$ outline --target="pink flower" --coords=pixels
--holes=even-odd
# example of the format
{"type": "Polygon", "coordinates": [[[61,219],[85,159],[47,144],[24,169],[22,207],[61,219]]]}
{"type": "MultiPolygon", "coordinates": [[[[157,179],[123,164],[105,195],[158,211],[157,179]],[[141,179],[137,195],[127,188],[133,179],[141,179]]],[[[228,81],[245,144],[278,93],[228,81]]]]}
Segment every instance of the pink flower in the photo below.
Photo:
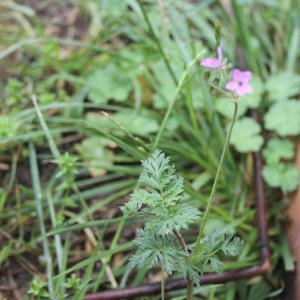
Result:
{"type": "Polygon", "coordinates": [[[251,94],[253,91],[252,87],[249,83],[250,79],[251,81],[252,73],[248,71],[243,72],[237,69],[234,69],[232,74],[233,80],[233,81],[228,82],[225,86],[227,90],[236,91],[237,96],[243,96],[246,94],[251,94]]]}
{"type": "Polygon", "coordinates": [[[205,66],[203,67],[214,68],[220,68],[222,65],[222,50],[221,46],[218,46],[217,50],[218,56],[218,58],[206,58],[200,61],[200,65],[205,66]]]}

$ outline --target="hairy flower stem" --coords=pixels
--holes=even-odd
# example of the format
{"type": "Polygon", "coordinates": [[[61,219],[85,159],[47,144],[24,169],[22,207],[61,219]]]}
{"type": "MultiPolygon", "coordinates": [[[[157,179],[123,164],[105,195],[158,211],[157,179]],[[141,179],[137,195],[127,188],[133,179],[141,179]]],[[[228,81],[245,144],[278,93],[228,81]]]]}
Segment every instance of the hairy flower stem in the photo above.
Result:
{"type": "Polygon", "coordinates": [[[220,176],[222,167],[225,157],[227,148],[228,148],[234,124],[236,120],[237,114],[238,106],[237,102],[234,102],[234,113],[232,121],[227,135],[220,160],[215,179],[213,185],[208,203],[205,212],[204,216],[202,220],[199,233],[197,239],[195,248],[192,255],[193,256],[198,254],[201,247],[201,244],[200,244],[203,233],[208,217],[214,198],[216,191],[217,184],[220,176]]]}
{"type": "MultiPolygon", "coordinates": [[[[230,139],[235,121],[236,121],[238,106],[237,102],[234,102],[234,114],[226,139],[219,164],[216,175],[213,185],[208,203],[206,209],[200,228],[199,235],[198,235],[195,248],[192,254],[192,256],[197,255],[201,247],[201,244],[200,244],[204,229],[205,226],[207,221],[210,210],[213,203],[214,196],[216,192],[216,189],[219,178],[224,160],[227,148],[228,148],[230,139]]],[[[188,300],[192,300],[193,296],[193,283],[192,281],[188,279],[187,286],[186,299],[188,300]]]]}

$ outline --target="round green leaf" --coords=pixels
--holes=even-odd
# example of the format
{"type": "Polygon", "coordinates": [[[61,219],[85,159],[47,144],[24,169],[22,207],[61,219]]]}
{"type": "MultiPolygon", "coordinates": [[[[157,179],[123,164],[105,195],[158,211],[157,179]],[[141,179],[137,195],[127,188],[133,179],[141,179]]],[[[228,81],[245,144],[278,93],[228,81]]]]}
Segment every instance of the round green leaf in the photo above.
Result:
{"type": "Polygon", "coordinates": [[[263,155],[268,165],[277,164],[280,160],[281,159],[289,159],[293,158],[294,154],[294,143],[289,140],[282,140],[277,138],[273,138],[275,139],[270,140],[267,145],[265,149],[263,151],[263,155]]]}
{"type": "Polygon", "coordinates": [[[269,186],[274,187],[280,187],[283,191],[288,192],[290,192],[296,190],[299,184],[299,170],[292,164],[287,164],[280,163],[269,166],[268,165],[264,166],[262,173],[263,177],[269,186]]]}
{"type": "Polygon", "coordinates": [[[101,137],[96,136],[92,136],[85,139],[79,144],[76,146],[76,150],[80,153],[87,164],[87,167],[90,173],[93,177],[105,175],[106,171],[106,166],[111,166],[113,163],[113,152],[105,147],[107,140],[101,137]]]}
{"type": "MultiPolygon", "coordinates": [[[[219,98],[217,99],[216,100],[216,110],[223,116],[230,119],[233,117],[234,110],[234,106],[232,102],[229,99],[225,98],[219,98]]],[[[237,116],[240,117],[244,115],[247,109],[247,105],[241,100],[239,103],[237,116]]]]}
{"type": "Polygon", "coordinates": [[[134,113],[129,114],[125,112],[118,112],[120,113],[116,113],[113,117],[117,121],[129,131],[135,134],[142,135],[146,135],[150,133],[156,132],[159,128],[158,122],[148,116],[140,114],[134,113]]]}
{"type": "Polygon", "coordinates": [[[96,70],[87,80],[87,86],[90,88],[89,97],[93,102],[98,103],[105,104],[111,99],[117,101],[124,101],[128,99],[130,91],[131,91],[133,86],[131,77],[126,75],[123,70],[118,69],[114,64],[110,64],[104,68],[96,70]]]}
{"type": "Polygon", "coordinates": [[[300,76],[292,72],[283,72],[281,73],[270,76],[266,82],[266,88],[272,101],[282,101],[287,99],[300,93],[300,76]]]}
{"type": "Polygon", "coordinates": [[[260,125],[251,118],[246,117],[235,122],[230,142],[235,148],[238,152],[245,153],[251,151],[258,151],[261,147],[263,143],[263,138],[259,134],[261,130],[260,125]]]}
{"type": "Polygon", "coordinates": [[[274,104],[266,114],[264,119],[265,123],[265,127],[270,130],[274,130],[281,136],[298,135],[300,132],[300,102],[293,100],[288,100],[286,101],[282,101],[274,104]]]}

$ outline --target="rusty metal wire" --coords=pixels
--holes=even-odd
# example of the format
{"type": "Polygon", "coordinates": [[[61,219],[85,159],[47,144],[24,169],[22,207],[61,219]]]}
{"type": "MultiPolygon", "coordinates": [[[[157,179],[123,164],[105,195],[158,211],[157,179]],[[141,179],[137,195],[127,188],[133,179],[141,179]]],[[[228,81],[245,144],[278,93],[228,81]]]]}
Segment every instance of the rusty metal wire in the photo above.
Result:
{"type": "MultiPolygon", "coordinates": [[[[269,273],[271,266],[270,254],[268,244],[268,236],[267,211],[264,187],[264,184],[261,176],[262,162],[262,157],[260,152],[254,153],[254,177],[256,189],[257,222],[257,226],[259,234],[260,264],[254,266],[233,271],[224,272],[224,275],[212,274],[203,275],[200,279],[202,284],[223,283],[230,281],[238,280],[248,278],[259,275],[265,275],[269,273]]],[[[87,294],[84,298],[84,300],[98,300],[121,299],[130,299],[143,296],[159,294],[161,291],[161,282],[156,283],[147,284],[134,287],[112,290],[91,294],[87,294]]],[[[171,280],[166,283],[165,290],[167,292],[182,289],[186,287],[186,280],[171,280]]]]}

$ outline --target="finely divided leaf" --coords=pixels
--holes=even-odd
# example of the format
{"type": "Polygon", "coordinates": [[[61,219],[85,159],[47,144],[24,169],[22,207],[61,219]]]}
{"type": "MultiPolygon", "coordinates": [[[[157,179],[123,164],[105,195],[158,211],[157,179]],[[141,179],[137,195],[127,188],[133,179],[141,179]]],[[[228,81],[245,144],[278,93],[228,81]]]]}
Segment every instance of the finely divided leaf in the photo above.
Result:
{"type": "Polygon", "coordinates": [[[210,266],[213,271],[220,275],[222,275],[224,273],[223,270],[223,263],[219,260],[213,257],[209,257],[204,263],[204,265],[210,266]]]}
{"type": "Polygon", "coordinates": [[[125,215],[134,216],[143,221],[145,225],[145,229],[140,229],[138,238],[134,240],[138,248],[136,254],[131,257],[129,265],[131,269],[135,267],[141,268],[144,267],[151,268],[158,264],[169,274],[178,271],[185,277],[192,279],[198,286],[199,282],[199,274],[203,269],[187,261],[188,255],[183,250],[176,237],[173,232],[174,229],[180,230],[187,229],[189,224],[199,218],[200,213],[198,209],[181,203],[182,196],[184,191],[183,182],[183,178],[175,175],[176,170],[174,165],[169,165],[170,158],[165,156],[160,150],[156,150],[151,157],[141,162],[144,169],[139,179],[141,187],[132,194],[130,201],[121,208],[125,215]]]}
{"type": "Polygon", "coordinates": [[[152,231],[145,229],[139,229],[139,237],[134,240],[139,247],[138,251],[133,255],[130,259],[129,267],[132,268],[136,267],[140,268],[144,267],[151,268],[158,264],[162,265],[167,273],[171,275],[173,271],[177,269],[177,266],[183,264],[186,256],[174,235],[168,235],[164,236],[158,235],[152,231]]]}
{"type": "Polygon", "coordinates": [[[230,234],[227,234],[227,236],[225,236],[223,245],[222,245],[221,249],[225,255],[230,256],[234,256],[238,255],[241,251],[243,247],[244,243],[245,242],[238,237],[237,237],[230,234]]]}
{"type": "Polygon", "coordinates": [[[151,212],[155,215],[155,218],[147,223],[146,226],[155,230],[158,234],[163,235],[170,233],[175,227],[179,231],[182,229],[187,229],[189,224],[193,223],[197,219],[199,219],[200,215],[199,211],[194,208],[194,207],[186,205],[181,205],[179,204],[171,210],[167,211],[162,207],[158,207],[151,212]]]}

